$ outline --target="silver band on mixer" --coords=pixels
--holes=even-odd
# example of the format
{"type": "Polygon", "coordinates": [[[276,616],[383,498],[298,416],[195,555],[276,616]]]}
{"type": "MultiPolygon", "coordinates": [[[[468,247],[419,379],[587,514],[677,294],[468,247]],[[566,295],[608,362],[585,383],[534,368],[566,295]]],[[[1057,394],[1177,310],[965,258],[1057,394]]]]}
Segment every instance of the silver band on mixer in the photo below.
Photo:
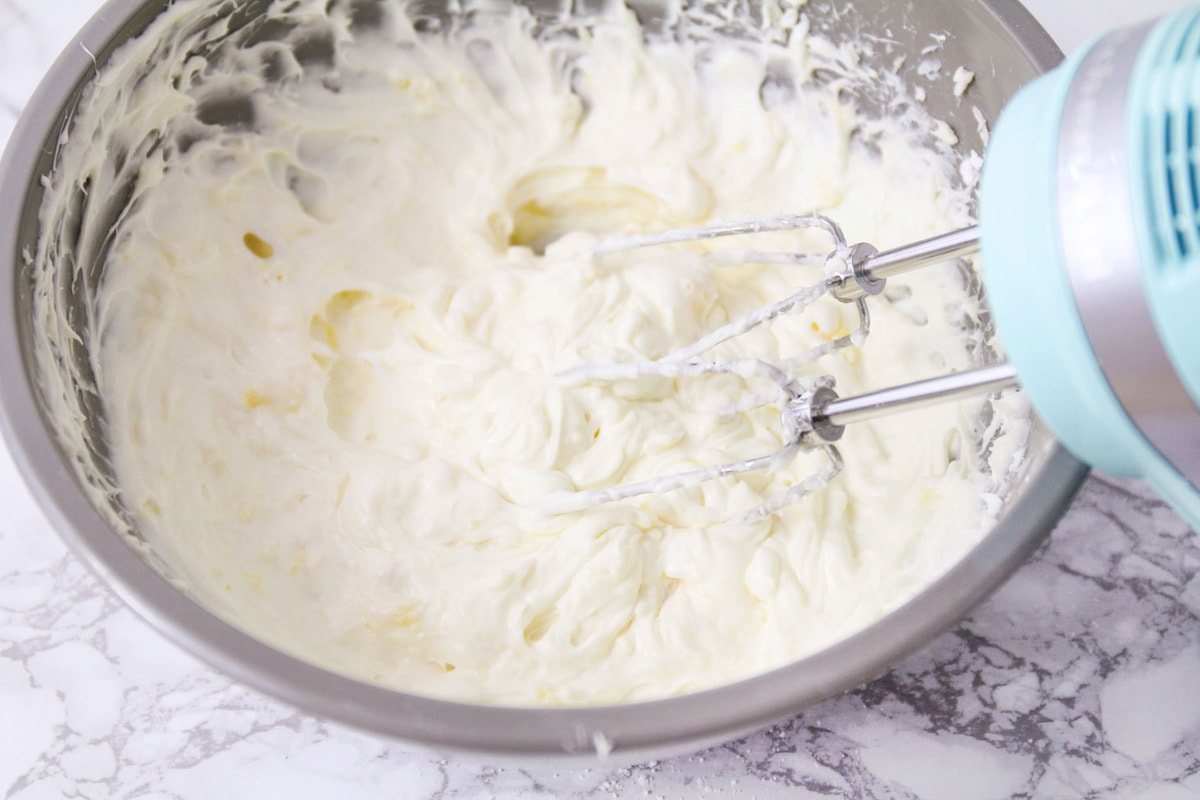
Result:
{"type": "Polygon", "coordinates": [[[1200,412],[1176,371],[1160,340],[1142,283],[1138,245],[1133,220],[1125,132],[1125,104],[1136,62],[1151,25],[1110,34],[1087,55],[1067,99],[1059,143],[1058,186],[1073,188],[1058,194],[1059,227],[1068,275],[1086,335],[1107,382],[1131,420],[1155,449],[1177,468],[1190,485],[1200,490],[1200,412]]]}

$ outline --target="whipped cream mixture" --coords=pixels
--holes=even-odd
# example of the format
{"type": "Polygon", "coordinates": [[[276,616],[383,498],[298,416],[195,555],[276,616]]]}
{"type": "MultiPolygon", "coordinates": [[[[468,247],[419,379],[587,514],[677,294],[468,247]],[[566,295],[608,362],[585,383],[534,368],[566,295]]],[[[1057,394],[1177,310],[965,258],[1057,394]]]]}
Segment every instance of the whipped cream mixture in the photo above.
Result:
{"type": "MultiPolygon", "coordinates": [[[[409,19],[395,6],[320,2],[277,4],[272,21],[235,36],[195,24],[195,4],[179,3],[105,69],[64,144],[59,175],[88,175],[93,195],[122,199],[119,213],[88,203],[75,263],[91,289],[87,326],[118,495],[132,524],[191,592],[231,621],[271,643],[330,669],[406,691],[473,702],[525,705],[605,704],[675,695],[733,681],[786,664],[856,632],[913,596],[968,551],[993,522],[1000,483],[1020,446],[1025,414],[1018,400],[932,408],[849,429],[841,445],[847,468],[829,487],[767,519],[741,524],[735,517],[826,466],[819,450],[776,470],[567,513],[549,514],[541,501],[554,493],[609,486],[772,452],[782,441],[777,408],[732,415],[717,412],[771,385],[732,376],[587,382],[563,380],[562,372],[586,362],[654,359],[821,277],[821,268],[705,257],[716,245],[673,246],[588,258],[585,252],[603,238],[764,214],[820,210],[841,222],[851,239],[892,246],[969,223],[969,198],[937,123],[903,101],[889,120],[866,119],[838,91],[865,75],[853,47],[809,37],[799,8],[786,8],[737,44],[701,34],[648,38],[630,11],[558,28],[524,12],[478,7],[468,23],[409,19]],[[107,257],[102,281],[85,265],[107,257]]],[[[894,282],[888,299],[872,301],[872,331],[865,346],[823,357],[803,373],[834,375],[844,395],[968,367],[984,358],[978,299],[955,266],[894,282]]],[[[719,356],[775,361],[848,333],[857,324],[854,308],[826,298],[802,315],[721,346],[719,356]]],[[[822,236],[789,234],[735,242],[733,247],[827,251],[822,236]]],[[[84,418],[52,377],[45,388],[64,431],[84,418]]],[[[55,175],[43,217],[50,232],[62,229],[67,183],[55,175]]],[[[63,344],[68,326],[44,284],[46,340],[63,344]]],[[[38,267],[68,269],[64,246],[45,245],[38,267]]]]}

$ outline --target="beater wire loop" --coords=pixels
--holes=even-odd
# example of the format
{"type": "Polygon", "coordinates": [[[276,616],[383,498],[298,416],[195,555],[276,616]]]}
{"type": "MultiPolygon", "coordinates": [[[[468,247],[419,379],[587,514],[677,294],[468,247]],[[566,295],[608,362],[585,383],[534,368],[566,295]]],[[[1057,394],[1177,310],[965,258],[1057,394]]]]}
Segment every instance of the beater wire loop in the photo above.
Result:
{"type": "Polygon", "coordinates": [[[752,523],[774,515],[783,509],[800,501],[805,497],[826,487],[844,468],[844,460],[836,446],[829,444],[822,448],[829,459],[825,468],[815,473],[783,493],[772,498],[740,516],[739,523],[752,523]]]}
{"type": "Polygon", "coordinates": [[[669,231],[665,233],[618,237],[602,242],[585,255],[592,259],[635,249],[740,235],[807,229],[820,229],[833,240],[834,248],[823,255],[803,252],[791,253],[764,252],[748,248],[725,250],[704,254],[704,258],[718,263],[823,264],[827,273],[822,281],[799,289],[782,300],[770,304],[656,360],[582,364],[563,371],[561,378],[576,382],[630,380],[650,376],[680,378],[719,374],[768,379],[777,387],[771,392],[757,394],[716,412],[727,416],[773,405],[780,408],[785,444],[773,453],[749,459],[606,488],[554,492],[542,501],[545,513],[566,513],[653,493],[663,493],[733,475],[760,470],[774,470],[793,461],[800,450],[823,449],[828,458],[824,468],[742,515],[739,522],[762,520],[829,484],[843,468],[842,454],[832,444],[816,442],[794,424],[789,424],[789,414],[799,407],[810,408],[817,391],[832,391],[832,377],[795,377],[791,370],[848,347],[861,345],[870,331],[870,316],[865,297],[855,301],[859,324],[854,331],[774,364],[757,359],[701,359],[703,355],[730,340],[784,316],[799,314],[853,277],[849,247],[839,225],[821,214],[779,216],[669,231]]]}
{"type": "Polygon", "coordinates": [[[799,314],[828,292],[831,287],[831,282],[827,280],[799,290],[783,300],[766,306],[758,311],[724,326],[689,346],[674,351],[660,360],[667,361],[678,361],[692,358],[708,351],[731,339],[744,334],[755,328],[786,315],[799,314]]]}
{"type": "Polygon", "coordinates": [[[852,346],[861,346],[869,334],[870,330],[870,312],[865,298],[855,301],[859,322],[855,330],[846,335],[832,340],[781,361],[778,366],[785,371],[801,366],[813,363],[822,357],[852,346]]]}
{"type": "Polygon", "coordinates": [[[574,382],[607,381],[625,380],[649,376],[657,376],[674,378],[699,376],[709,374],[730,374],[745,378],[756,377],[765,377],[773,381],[791,397],[798,393],[796,380],[774,364],[756,359],[743,359],[724,361],[706,361],[694,360],[683,362],[649,361],[635,362],[608,362],[580,365],[561,372],[561,377],[574,382]]]}
{"type": "Polygon", "coordinates": [[[830,235],[835,244],[834,251],[841,251],[847,247],[847,242],[839,225],[828,217],[814,213],[803,215],[793,215],[789,214],[689,228],[674,229],[663,233],[621,236],[605,240],[586,253],[584,257],[599,258],[614,253],[655,246],[721,238],[730,236],[817,228],[823,230],[830,235]]]}
{"type": "Polygon", "coordinates": [[[660,494],[733,475],[752,471],[771,470],[791,461],[804,445],[795,442],[767,455],[721,465],[693,470],[609,488],[577,491],[560,491],[549,494],[541,503],[544,513],[557,514],[585,510],[595,506],[648,494],[660,494]]]}

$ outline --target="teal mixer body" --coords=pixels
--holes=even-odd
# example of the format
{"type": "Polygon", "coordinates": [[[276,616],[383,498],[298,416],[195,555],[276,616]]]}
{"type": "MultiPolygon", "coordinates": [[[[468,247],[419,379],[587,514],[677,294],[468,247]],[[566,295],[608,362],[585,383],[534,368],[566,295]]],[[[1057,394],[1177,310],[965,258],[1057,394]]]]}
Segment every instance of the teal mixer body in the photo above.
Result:
{"type": "Polygon", "coordinates": [[[980,226],[985,278],[996,326],[1034,406],[1068,448],[1086,462],[1111,473],[1145,479],[1195,528],[1200,528],[1200,6],[1142,27],[1113,32],[1021,91],[1010,103],[996,125],[988,151],[980,191],[980,226]]]}

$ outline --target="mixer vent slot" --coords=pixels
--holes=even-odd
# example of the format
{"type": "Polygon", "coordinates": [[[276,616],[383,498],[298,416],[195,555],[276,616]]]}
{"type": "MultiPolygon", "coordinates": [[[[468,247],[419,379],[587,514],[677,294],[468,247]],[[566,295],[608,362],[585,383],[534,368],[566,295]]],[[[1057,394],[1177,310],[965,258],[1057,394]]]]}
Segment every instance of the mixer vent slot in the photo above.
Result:
{"type": "Polygon", "coordinates": [[[1185,271],[1200,255],[1200,151],[1198,147],[1200,102],[1200,16],[1198,11],[1185,26],[1178,26],[1165,36],[1150,68],[1149,97],[1146,136],[1150,170],[1148,175],[1154,232],[1160,257],[1156,262],[1160,269],[1170,272],[1185,271]]]}
{"type": "Polygon", "coordinates": [[[1162,168],[1165,175],[1165,203],[1167,212],[1165,221],[1169,223],[1169,230],[1164,232],[1171,240],[1168,252],[1172,258],[1185,259],[1200,248],[1197,239],[1200,235],[1200,193],[1198,189],[1196,160],[1194,156],[1194,136],[1195,110],[1189,108],[1183,115],[1167,112],[1163,117],[1165,132],[1165,163],[1162,168]],[[1184,130],[1181,136],[1180,118],[1186,120],[1183,124],[1184,130]]]}

